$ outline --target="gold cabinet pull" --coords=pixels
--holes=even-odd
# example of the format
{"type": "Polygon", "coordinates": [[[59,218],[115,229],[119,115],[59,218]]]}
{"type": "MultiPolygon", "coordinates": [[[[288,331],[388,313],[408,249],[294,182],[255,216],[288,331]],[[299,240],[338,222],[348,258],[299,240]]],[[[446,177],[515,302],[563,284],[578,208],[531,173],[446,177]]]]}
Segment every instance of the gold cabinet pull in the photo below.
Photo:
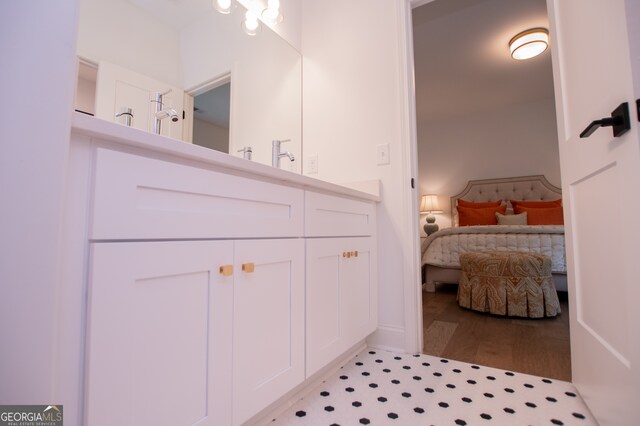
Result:
{"type": "Polygon", "coordinates": [[[229,276],[233,275],[233,266],[231,265],[221,265],[219,269],[220,274],[224,276],[229,276]]]}
{"type": "Polygon", "coordinates": [[[242,266],[242,271],[248,273],[253,273],[255,269],[255,267],[254,263],[243,263],[242,266]]]}
{"type": "Polygon", "coordinates": [[[353,252],[353,256],[356,257],[358,257],[358,251],[357,250],[353,252]]]}

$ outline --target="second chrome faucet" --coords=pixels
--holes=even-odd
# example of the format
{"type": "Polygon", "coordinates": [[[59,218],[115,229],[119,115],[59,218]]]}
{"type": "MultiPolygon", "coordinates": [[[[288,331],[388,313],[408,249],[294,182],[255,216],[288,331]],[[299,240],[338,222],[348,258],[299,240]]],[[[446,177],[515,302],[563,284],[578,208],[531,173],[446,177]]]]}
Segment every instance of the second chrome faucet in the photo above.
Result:
{"type": "Polygon", "coordinates": [[[281,144],[286,142],[290,142],[292,140],[289,139],[285,140],[272,140],[272,166],[278,168],[280,167],[280,158],[287,156],[291,162],[295,161],[295,157],[291,152],[287,151],[281,152],[281,144]]]}

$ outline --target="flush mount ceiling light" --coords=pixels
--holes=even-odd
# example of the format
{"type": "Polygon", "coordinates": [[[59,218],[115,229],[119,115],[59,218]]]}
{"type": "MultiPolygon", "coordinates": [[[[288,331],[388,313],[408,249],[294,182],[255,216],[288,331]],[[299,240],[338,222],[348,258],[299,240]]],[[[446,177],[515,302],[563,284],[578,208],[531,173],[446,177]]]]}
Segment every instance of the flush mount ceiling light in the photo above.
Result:
{"type": "Polygon", "coordinates": [[[509,43],[511,55],[515,60],[523,60],[532,58],[542,53],[547,49],[549,41],[549,33],[547,29],[543,28],[533,28],[520,33],[511,39],[509,43]]]}
{"type": "Polygon", "coordinates": [[[280,9],[280,0],[268,0],[267,8],[263,10],[261,15],[264,22],[268,24],[276,24],[282,22],[284,16],[280,12],[279,7],[280,9]]]}
{"type": "Polygon", "coordinates": [[[229,14],[231,11],[231,0],[212,0],[214,8],[219,12],[223,14],[229,14]]]}

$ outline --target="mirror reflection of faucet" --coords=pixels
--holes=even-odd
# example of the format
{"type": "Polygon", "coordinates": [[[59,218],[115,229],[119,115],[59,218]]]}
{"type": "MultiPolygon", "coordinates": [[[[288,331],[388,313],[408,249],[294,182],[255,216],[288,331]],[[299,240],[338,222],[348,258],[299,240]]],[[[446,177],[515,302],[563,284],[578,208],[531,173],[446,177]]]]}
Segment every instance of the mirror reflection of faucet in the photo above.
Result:
{"type": "Polygon", "coordinates": [[[123,107],[115,116],[115,117],[120,119],[119,122],[124,125],[131,127],[132,125],[133,116],[133,112],[132,108],[127,107],[123,107]]]}
{"type": "Polygon", "coordinates": [[[155,99],[150,100],[150,102],[155,103],[154,118],[154,132],[157,134],[161,134],[161,120],[166,118],[170,118],[172,122],[177,122],[179,118],[177,111],[171,107],[163,108],[164,99],[162,98],[166,95],[171,92],[172,89],[170,89],[163,93],[159,92],[155,94],[155,99]]]}
{"type": "Polygon", "coordinates": [[[280,158],[287,156],[291,162],[296,161],[294,156],[290,151],[281,152],[281,143],[291,142],[291,138],[286,140],[272,140],[272,166],[278,168],[280,167],[280,158]]]}
{"type": "Polygon", "coordinates": [[[248,146],[245,146],[241,149],[237,150],[237,152],[242,152],[243,154],[243,158],[247,160],[251,160],[252,154],[252,147],[248,146]]]}

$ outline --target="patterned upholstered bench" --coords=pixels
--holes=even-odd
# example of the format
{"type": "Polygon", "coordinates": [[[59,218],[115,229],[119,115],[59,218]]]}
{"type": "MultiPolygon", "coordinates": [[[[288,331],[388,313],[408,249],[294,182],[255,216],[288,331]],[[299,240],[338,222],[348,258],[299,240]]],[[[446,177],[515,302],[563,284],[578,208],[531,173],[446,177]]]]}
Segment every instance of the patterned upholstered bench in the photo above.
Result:
{"type": "Polygon", "coordinates": [[[533,318],[552,317],[560,313],[560,305],[551,274],[551,261],[549,257],[544,255],[525,252],[494,252],[470,252],[459,255],[462,271],[458,289],[458,301],[460,306],[482,312],[489,312],[493,314],[533,318]]]}

